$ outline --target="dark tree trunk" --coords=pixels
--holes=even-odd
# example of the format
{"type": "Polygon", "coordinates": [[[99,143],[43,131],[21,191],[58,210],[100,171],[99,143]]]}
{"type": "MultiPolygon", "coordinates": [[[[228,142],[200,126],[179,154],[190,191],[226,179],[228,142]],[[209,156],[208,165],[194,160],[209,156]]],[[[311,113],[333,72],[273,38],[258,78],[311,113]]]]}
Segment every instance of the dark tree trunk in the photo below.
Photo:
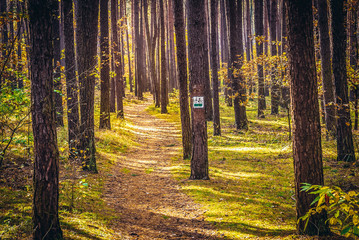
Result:
{"type": "Polygon", "coordinates": [[[191,174],[190,179],[209,179],[208,166],[207,122],[206,121],[205,107],[202,104],[202,108],[194,108],[194,104],[193,97],[204,99],[204,105],[207,104],[205,96],[205,83],[206,85],[204,69],[206,64],[205,60],[206,50],[207,39],[204,33],[206,31],[205,8],[204,0],[187,0],[188,18],[188,39],[189,73],[190,86],[191,106],[192,128],[192,144],[193,142],[191,165],[191,174]]]}
{"type": "Polygon", "coordinates": [[[207,24],[209,24],[207,20],[206,13],[208,9],[208,4],[207,0],[205,0],[205,4],[204,8],[205,12],[205,18],[206,24],[204,33],[206,39],[205,43],[205,47],[204,64],[203,69],[205,76],[205,98],[206,106],[205,104],[206,114],[206,120],[208,121],[212,121],[213,119],[213,113],[212,96],[210,78],[209,69],[210,71],[209,56],[209,49],[208,38],[209,36],[207,24]]]}
{"type": "MultiPolygon", "coordinates": [[[[301,184],[306,183],[322,185],[324,183],[321,142],[321,135],[319,113],[318,95],[316,75],[316,70],[314,48],[313,25],[312,4],[312,0],[286,0],[287,8],[288,48],[291,96],[293,127],[293,154],[295,174],[296,196],[296,204],[297,218],[304,216],[311,207],[310,203],[317,197],[301,190],[301,184]]],[[[316,235],[326,235],[330,233],[326,220],[326,213],[311,216],[307,228],[305,228],[305,221],[298,221],[297,228],[299,234],[316,235]]]]}
{"type": "Polygon", "coordinates": [[[187,69],[186,39],[185,36],[185,26],[183,4],[183,0],[174,0],[174,14],[175,18],[174,21],[176,36],[177,55],[177,59],[179,78],[178,76],[179,82],[180,106],[181,115],[182,133],[183,157],[185,159],[189,159],[191,156],[192,145],[191,130],[189,109],[188,92],[187,69]]]}
{"type": "Polygon", "coordinates": [[[121,54],[120,40],[118,36],[119,31],[117,27],[118,6],[116,0],[111,0],[111,22],[113,45],[114,56],[115,84],[116,91],[117,111],[117,117],[122,118],[124,118],[123,103],[124,90],[123,83],[122,61],[121,54]]]}
{"type": "Polygon", "coordinates": [[[160,18],[161,41],[161,113],[167,113],[167,80],[166,63],[165,34],[164,13],[163,0],[160,0],[159,4],[160,18]]]}
{"type": "MultiPolygon", "coordinates": [[[[116,42],[114,41],[112,32],[110,33],[109,33],[111,41],[110,46],[110,71],[112,72],[110,80],[110,112],[116,112],[116,83],[115,81],[116,77],[113,73],[115,72],[115,48],[116,42]]],[[[117,17],[116,16],[112,14],[112,11],[111,12],[111,30],[113,30],[114,26],[118,26],[115,24],[114,25],[115,20],[113,17],[117,17]]],[[[116,6],[116,1],[115,3],[111,0],[111,9],[112,9],[112,5],[115,4],[116,6]]]]}
{"type": "Polygon", "coordinates": [[[95,147],[94,126],[94,102],[95,82],[96,78],[94,74],[97,63],[97,45],[98,23],[99,0],[82,0],[77,2],[76,16],[77,24],[76,32],[77,48],[78,73],[79,75],[80,101],[81,122],[80,129],[80,148],[82,151],[82,159],[83,169],[97,173],[95,153],[96,151],[95,147]]]}
{"type": "Polygon", "coordinates": [[[223,62],[227,63],[229,62],[229,58],[228,39],[227,22],[226,11],[225,0],[220,0],[221,18],[221,27],[222,45],[221,51],[222,59],[222,64],[223,62]]]}
{"type": "MultiPolygon", "coordinates": [[[[276,45],[277,37],[276,39],[277,33],[277,23],[278,19],[277,6],[277,0],[268,0],[271,1],[270,14],[271,14],[270,19],[270,30],[271,52],[271,56],[276,56],[277,54],[277,43],[276,45]]],[[[272,66],[271,72],[271,114],[278,114],[279,112],[280,89],[278,81],[278,76],[276,68],[278,66],[274,65],[276,66],[272,66]]]]}
{"type": "MultiPolygon", "coordinates": [[[[258,77],[258,114],[257,112],[258,117],[263,118],[264,118],[264,111],[266,107],[265,97],[264,86],[264,67],[259,60],[257,67],[258,77]]],[[[255,33],[257,38],[263,36],[264,34],[263,12],[263,0],[254,0],[255,8],[255,33]]],[[[256,47],[257,57],[259,57],[263,55],[263,53],[264,43],[260,42],[256,42],[256,47]]]]}
{"type": "Polygon", "coordinates": [[[135,35],[134,33],[135,39],[135,57],[136,65],[135,72],[136,70],[135,87],[135,92],[139,99],[142,99],[143,95],[142,94],[142,87],[141,89],[142,83],[142,59],[139,58],[142,56],[142,43],[140,37],[140,25],[139,16],[140,10],[139,1],[135,0],[133,0],[134,23],[134,29],[135,35]]]}
{"type": "Polygon", "coordinates": [[[218,44],[217,40],[218,14],[218,0],[211,0],[211,42],[212,46],[211,51],[212,73],[213,98],[213,132],[214,136],[222,135],[221,134],[220,118],[219,105],[219,91],[218,68],[218,61],[217,48],[218,44]]]}
{"type": "Polygon", "coordinates": [[[61,1],[64,19],[64,24],[67,28],[64,28],[65,48],[65,73],[66,79],[67,101],[67,105],[68,113],[67,111],[68,125],[68,132],[69,154],[70,159],[75,159],[78,146],[79,134],[79,126],[78,89],[78,85],[76,75],[75,51],[74,44],[74,37],[73,14],[73,0],[63,0],[61,1]]]}
{"type": "Polygon", "coordinates": [[[56,5],[55,13],[57,17],[56,17],[53,28],[54,33],[53,37],[54,47],[54,65],[55,69],[54,78],[55,99],[56,119],[56,125],[61,127],[64,126],[63,117],[62,93],[61,72],[61,66],[60,61],[61,57],[60,36],[60,17],[59,4],[56,5]]]}
{"type": "MultiPolygon", "coordinates": [[[[100,102],[100,118],[99,129],[111,129],[110,118],[110,61],[109,54],[110,56],[109,49],[109,27],[108,18],[109,20],[108,11],[108,6],[109,0],[100,0],[100,43],[101,59],[100,82],[101,93],[100,102]]],[[[117,3],[115,6],[117,7],[117,3]]]]}
{"type": "Polygon", "coordinates": [[[346,35],[344,23],[344,0],[330,0],[331,6],[332,26],[331,30],[332,34],[332,62],[336,96],[336,103],[338,107],[337,113],[338,117],[337,122],[337,152],[339,161],[347,161],[351,162],[355,161],[355,157],[352,134],[351,127],[350,111],[348,95],[348,90],[346,66],[346,35]]]}
{"type": "MultiPolygon", "coordinates": [[[[349,33],[349,45],[350,61],[350,65],[353,72],[357,71],[358,65],[358,49],[357,20],[358,2],[356,1],[351,1],[349,5],[348,17],[349,33]]],[[[354,130],[358,130],[358,92],[359,94],[358,88],[359,86],[357,82],[353,79],[351,83],[351,94],[353,97],[351,100],[353,103],[355,115],[354,113],[354,130]]]]}
{"type": "Polygon", "coordinates": [[[325,122],[327,131],[329,136],[336,137],[336,119],[335,98],[333,78],[332,72],[331,59],[330,44],[329,29],[328,22],[329,24],[328,15],[328,9],[327,0],[318,0],[318,18],[320,46],[321,67],[322,71],[321,71],[324,101],[324,106],[325,122]]]}
{"type": "MultiPolygon", "coordinates": [[[[7,56],[7,51],[8,37],[8,33],[6,21],[7,17],[7,1],[5,0],[1,0],[0,2],[0,6],[1,18],[2,16],[5,20],[1,30],[1,36],[2,52],[1,50],[2,57],[4,60],[7,56]]],[[[6,74],[3,72],[1,76],[0,82],[0,86],[1,86],[7,83],[5,81],[6,79],[6,74]]],[[[1,66],[6,63],[7,62],[5,62],[1,64],[1,66]]]]}
{"type": "Polygon", "coordinates": [[[234,100],[233,102],[235,114],[235,121],[237,130],[244,129],[248,129],[248,122],[246,114],[246,109],[245,105],[246,99],[246,90],[244,80],[242,74],[234,74],[234,71],[241,68],[242,64],[238,58],[243,56],[242,28],[242,6],[241,1],[237,0],[229,0],[230,30],[230,59],[232,87],[234,95],[234,100]]]}
{"type": "Polygon", "coordinates": [[[57,144],[56,122],[54,109],[53,78],[53,60],[54,54],[53,49],[53,32],[54,24],[58,23],[55,18],[59,2],[54,0],[45,2],[41,1],[30,0],[28,3],[31,42],[30,55],[32,110],[32,121],[34,140],[34,165],[33,186],[34,190],[33,197],[33,211],[32,215],[33,223],[33,239],[39,239],[52,240],[63,239],[62,232],[60,226],[58,214],[59,188],[59,154],[57,144]]]}

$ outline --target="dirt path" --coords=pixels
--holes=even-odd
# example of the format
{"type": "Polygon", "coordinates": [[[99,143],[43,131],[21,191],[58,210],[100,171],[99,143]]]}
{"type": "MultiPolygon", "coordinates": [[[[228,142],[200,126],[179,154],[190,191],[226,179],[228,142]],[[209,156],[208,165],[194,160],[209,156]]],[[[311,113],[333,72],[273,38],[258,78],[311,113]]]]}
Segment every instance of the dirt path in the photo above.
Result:
{"type": "Polygon", "coordinates": [[[203,220],[203,210],[187,196],[180,192],[178,184],[171,178],[170,169],[170,159],[177,154],[180,143],[177,137],[179,132],[173,124],[157,118],[147,113],[145,110],[149,105],[149,100],[142,103],[125,107],[126,118],[132,121],[137,128],[135,129],[140,146],[134,149],[123,156],[119,157],[119,161],[113,170],[113,176],[106,184],[105,199],[108,204],[113,207],[118,214],[119,218],[114,221],[114,226],[118,231],[129,235],[131,239],[219,239],[213,226],[209,223],[203,220]]]}

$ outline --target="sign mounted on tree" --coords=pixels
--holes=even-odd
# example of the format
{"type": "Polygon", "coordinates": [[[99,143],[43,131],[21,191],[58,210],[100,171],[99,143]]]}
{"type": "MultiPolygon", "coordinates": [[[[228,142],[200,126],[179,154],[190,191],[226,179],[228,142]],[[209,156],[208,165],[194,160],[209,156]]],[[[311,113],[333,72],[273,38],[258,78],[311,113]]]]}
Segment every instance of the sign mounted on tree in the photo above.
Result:
{"type": "Polygon", "coordinates": [[[198,97],[193,97],[193,108],[204,108],[204,97],[202,96],[196,96],[198,97]]]}

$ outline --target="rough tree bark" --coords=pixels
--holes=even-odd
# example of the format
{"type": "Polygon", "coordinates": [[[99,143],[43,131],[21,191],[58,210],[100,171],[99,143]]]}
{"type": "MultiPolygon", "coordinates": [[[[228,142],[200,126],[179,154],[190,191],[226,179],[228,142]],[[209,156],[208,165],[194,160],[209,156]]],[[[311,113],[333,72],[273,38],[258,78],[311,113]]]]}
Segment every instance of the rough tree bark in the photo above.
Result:
{"type": "Polygon", "coordinates": [[[60,61],[61,57],[60,36],[60,19],[59,2],[56,6],[55,13],[57,17],[56,17],[53,28],[54,33],[53,37],[54,47],[54,60],[53,58],[55,70],[54,79],[55,99],[56,119],[56,123],[58,127],[60,127],[64,126],[63,115],[62,94],[61,72],[61,66],[60,61]]]}
{"type": "Polygon", "coordinates": [[[217,32],[218,22],[218,0],[211,0],[211,42],[212,46],[211,51],[212,73],[213,98],[213,135],[216,136],[221,135],[220,117],[219,104],[219,91],[218,68],[218,57],[217,52],[218,40],[217,36],[218,30],[217,32]]]}
{"type": "Polygon", "coordinates": [[[230,28],[230,60],[231,72],[230,70],[234,99],[233,103],[235,114],[235,122],[237,130],[244,129],[248,129],[248,122],[246,114],[246,91],[244,81],[242,74],[238,70],[242,65],[241,61],[239,61],[239,57],[243,57],[242,27],[242,5],[240,0],[229,0],[228,2],[229,4],[230,28]]]}
{"type": "Polygon", "coordinates": [[[82,159],[83,169],[86,170],[97,173],[95,153],[96,151],[95,147],[94,126],[94,103],[95,81],[96,80],[94,72],[97,65],[97,44],[98,24],[99,0],[82,0],[77,2],[76,16],[77,24],[76,32],[77,48],[78,73],[79,75],[80,101],[81,122],[80,129],[80,150],[82,159]]]}
{"type": "Polygon", "coordinates": [[[79,118],[78,85],[76,75],[75,51],[74,42],[73,9],[73,0],[63,0],[61,1],[64,19],[64,24],[67,28],[64,28],[65,48],[65,72],[66,80],[67,102],[68,133],[69,153],[70,159],[75,159],[77,155],[76,152],[77,152],[79,133],[79,118]]]}
{"type": "Polygon", "coordinates": [[[182,127],[182,134],[183,156],[184,159],[189,159],[191,156],[192,145],[191,132],[190,118],[189,109],[188,92],[187,69],[187,58],[186,49],[185,26],[183,4],[183,0],[174,0],[174,13],[175,17],[174,22],[176,35],[177,57],[179,86],[180,102],[181,121],[182,127]]]}
{"type": "Polygon", "coordinates": [[[346,35],[344,23],[344,0],[330,0],[331,8],[331,14],[332,18],[331,25],[332,48],[332,63],[336,95],[337,113],[338,117],[337,122],[337,148],[338,160],[351,162],[355,161],[355,157],[351,126],[350,109],[349,104],[346,65],[346,35]]]}
{"type": "Polygon", "coordinates": [[[99,129],[111,129],[110,116],[110,61],[109,54],[110,56],[109,49],[109,39],[108,6],[109,0],[100,0],[100,55],[101,59],[100,74],[100,85],[101,89],[100,106],[100,118],[99,129]]]}
{"type": "Polygon", "coordinates": [[[330,41],[329,31],[328,8],[327,0],[318,0],[318,18],[319,32],[320,48],[321,66],[322,72],[321,70],[323,92],[324,100],[324,106],[325,122],[328,135],[335,138],[336,134],[336,117],[335,100],[335,96],[333,78],[331,62],[330,41]]]}
{"type": "MultiPolygon", "coordinates": [[[[191,163],[191,174],[190,179],[209,179],[208,170],[208,160],[207,125],[205,111],[205,107],[199,108],[194,108],[193,97],[200,97],[204,99],[205,94],[205,75],[204,71],[206,48],[207,39],[204,33],[206,31],[205,18],[204,0],[187,0],[188,18],[188,46],[189,68],[190,92],[191,99],[192,141],[193,145],[191,163]]],[[[204,106],[208,103],[204,100],[204,106]]]]}
{"type": "MultiPolygon", "coordinates": [[[[297,218],[303,216],[311,207],[311,202],[317,197],[301,190],[301,184],[306,183],[322,185],[324,183],[323,172],[321,137],[318,96],[314,47],[313,26],[312,0],[285,0],[287,11],[288,49],[289,63],[290,85],[292,110],[293,128],[293,153],[295,177],[296,206],[297,218]]],[[[316,235],[326,235],[330,233],[326,220],[326,213],[311,216],[306,229],[305,226],[305,221],[298,221],[297,228],[299,234],[316,235]]]]}
{"type": "MultiPolygon", "coordinates": [[[[264,45],[265,44],[262,40],[264,34],[263,11],[263,0],[254,0],[255,8],[255,26],[256,46],[257,58],[261,57],[263,55],[264,45]]],[[[265,117],[263,110],[264,111],[266,107],[265,97],[264,86],[264,67],[262,63],[261,65],[261,61],[258,61],[257,69],[258,77],[258,109],[257,116],[261,118],[265,117]]]]}
{"type": "MultiPolygon", "coordinates": [[[[277,23],[278,19],[277,4],[277,0],[268,0],[271,2],[270,13],[271,14],[270,19],[270,26],[271,56],[273,57],[277,55],[277,43],[276,45],[277,37],[277,23]]],[[[278,81],[278,76],[276,68],[276,64],[275,66],[272,66],[271,72],[271,114],[278,114],[279,112],[280,89],[278,81]]]]}
{"type": "Polygon", "coordinates": [[[59,22],[55,21],[56,12],[54,11],[58,6],[58,1],[53,0],[44,2],[36,0],[30,0],[28,3],[31,46],[30,51],[31,87],[32,109],[32,121],[34,140],[34,168],[33,185],[34,189],[33,202],[33,239],[55,240],[63,238],[62,232],[60,226],[58,214],[59,188],[59,153],[57,143],[56,121],[54,107],[53,59],[54,55],[53,48],[53,25],[59,22]]]}
{"type": "Polygon", "coordinates": [[[165,34],[164,13],[163,0],[159,0],[160,21],[161,41],[161,87],[160,85],[161,91],[161,113],[167,113],[167,82],[166,61],[165,34]]]}
{"type": "Polygon", "coordinates": [[[117,27],[118,20],[117,22],[118,16],[118,9],[117,0],[111,0],[111,22],[113,45],[113,53],[114,57],[113,58],[114,62],[115,78],[116,98],[117,104],[117,117],[120,118],[124,118],[123,99],[124,94],[123,81],[122,62],[121,53],[120,40],[118,36],[118,25],[117,27]]]}

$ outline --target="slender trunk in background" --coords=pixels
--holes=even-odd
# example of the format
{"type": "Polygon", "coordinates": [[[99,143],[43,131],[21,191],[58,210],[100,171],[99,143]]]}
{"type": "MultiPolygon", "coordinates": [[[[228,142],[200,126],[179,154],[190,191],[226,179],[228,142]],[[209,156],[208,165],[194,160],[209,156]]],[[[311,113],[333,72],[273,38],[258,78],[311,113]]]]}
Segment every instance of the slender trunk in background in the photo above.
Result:
{"type": "Polygon", "coordinates": [[[164,13],[163,0],[159,0],[160,21],[161,41],[161,113],[167,113],[167,80],[166,65],[165,38],[165,34],[164,13]]]}
{"type": "MultiPolygon", "coordinates": [[[[256,48],[257,58],[259,58],[263,55],[264,45],[265,43],[261,40],[263,37],[264,32],[263,13],[263,0],[254,0],[255,10],[255,28],[256,44],[256,48]]],[[[265,118],[264,111],[266,107],[265,99],[264,84],[264,67],[262,61],[259,60],[257,64],[258,82],[258,107],[257,116],[260,118],[265,118]]]]}
{"type": "Polygon", "coordinates": [[[332,63],[336,96],[336,103],[338,107],[337,112],[338,117],[337,120],[337,147],[338,161],[342,161],[355,162],[355,156],[352,134],[349,102],[346,64],[346,36],[344,20],[344,0],[330,0],[332,21],[331,24],[332,25],[331,29],[332,45],[332,63]]]}
{"type": "Polygon", "coordinates": [[[178,77],[179,81],[180,107],[181,118],[182,134],[183,159],[188,159],[191,157],[192,145],[191,131],[190,118],[189,108],[188,93],[187,68],[186,40],[183,3],[183,0],[174,0],[174,22],[176,35],[177,57],[178,71],[179,75],[178,77]]]}
{"type": "Polygon", "coordinates": [[[213,98],[213,136],[217,136],[221,135],[220,116],[219,105],[219,91],[218,68],[218,61],[217,48],[218,44],[217,40],[218,18],[218,0],[211,0],[211,40],[212,46],[211,51],[212,73],[213,98]]]}
{"type": "Polygon", "coordinates": [[[97,173],[95,152],[96,152],[95,146],[94,125],[94,103],[95,83],[96,79],[95,74],[97,63],[97,46],[98,24],[99,0],[82,0],[77,2],[76,15],[76,20],[77,26],[76,31],[78,71],[79,78],[80,100],[81,123],[80,128],[80,147],[82,158],[83,169],[86,170],[97,173]]]}
{"type": "Polygon", "coordinates": [[[133,82],[132,67],[131,54],[129,42],[130,42],[129,36],[128,31],[129,33],[128,27],[129,29],[129,25],[127,20],[128,16],[127,18],[126,8],[127,10],[126,4],[126,0],[124,3],[124,13],[125,17],[126,33],[127,50],[128,58],[128,64],[129,78],[130,92],[133,92],[133,82]]]}
{"type": "MultiPolygon", "coordinates": [[[[288,48],[291,97],[292,114],[293,124],[293,153],[295,180],[296,206],[297,219],[305,215],[312,206],[311,205],[316,196],[300,190],[303,183],[322,185],[324,184],[322,156],[321,137],[318,96],[318,89],[316,75],[316,68],[314,48],[313,23],[312,0],[285,0],[287,12],[288,48]]],[[[325,210],[320,213],[311,216],[307,226],[306,222],[301,220],[297,221],[297,230],[299,234],[312,235],[330,235],[330,230],[328,226],[325,210]]]]}
{"type": "Polygon", "coordinates": [[[78,86],[76,74],[75,51],[74,42],[74,32],[73,17],[74,13],[73,4],[73,0],[63,0],[61,1],[64,19],[64,24],[67,28],[64,28],[65,48],[65,73],[66,79],[67,101],[68,134],[69,154],[70,159],[74,160],[77,156],[77,152],[79,136],[79,117],[78,86]]]}
{"type": "Polygon", "coordinates": [[[109,48],[109,26],[108,22],[109,18],[108,13],[108,6],[109,0],[100,0],[100,49],[101,55],[100,53],[101,58],[100,79],[101,94],[100,101],[100,118],[99,129],[111,129],[110,118],[110,81],[109,48]]]}
{"type": "Polygon", "coordinates": [[[120,44],[121,46],[120,38],[118,37],[118,33],[120,32],[118,28],[118,9],[117,0],[111,0],[111,4],[112,34],[113,44],[114,58],[115,80],[116,91],[117,113],[117,117],[120,118],[124,118],[123,101],[124,91],[123,82],[122,62],[121,53],[121,49],[120,44]]]}
{"type": "MultiPolygon", "coordinates": [[[[208,121],[212,121],[213,119],[213,114],[212,95],[210,78],[210,74],[209,69],[210,71],[209,56],[209,51],[208,36],[209,38],[208,24],[210,24],[207,20],[206,13],[205,15],[206,25],[204,33],[206,41],[204,47],[205,47],[204,64],[203,69],[205,76],[204,80],[205,82],[205,90],[204,88],[205,94],[205,98],[206,106],[205,104],[206,116],[206,120],[208,121]]],[[[208,12],[206,9],[208,10],[208,4],[205,3],[205,13],[208,12]]],[[[207,2],[207,0],[204,1],[207,2]]]]}
{"type": "Polygon", "coordinates": [[[208,166],[208,158],[207,127],[205,105],[207,104],[205,96],[205,85],[207,84],[205,80],[206,75],[204,71],[206,62],[205,58],[208,53],[206,52],[207,38],[205,34],[206,21],[204,11],[204,0],[187,0],[188,21],[188,47],[189,69],[190,90],[191,102],[192,137],[192,143],[191,174],[190,179],[194,179],[205,180],[209,179],[208,166]],[[196,103],[197,107],[194,106],[196,103]]]}
{"type": "Polygon", "coordinates": [[[322,72],[321,70],[323,92],[324,100],[324,106],[325,122],[326,126],[327,134],[333,138],[335,138],[336,134],[336,117],[335,96],[333,78],[331,60],[330,41],[329,30],[328,7],[327,0],[318,0],[318,18],[319,32],[320,48],[321,66],[322,72]]]}
{"type": "MultiPolygon", "coordinates": [[[[357,71],[358,65],[357,67],[358,61],[358,47],[357,24],[357,20],[358,2],[356,1],[351,1],[349,6],[348,9],[348,14],[349,36],[349,41],[350,65],[353,73],[357,71]]],[[[351,84],[351,92],[352,100],[355,114],[354,121],[354,130],[358,130],[358,96],[359,92],[358,88],[359,86],[357,82],[356,82],[354,78],[351,84]]]]}
{"type": "Polygon", "coordinates": [[[59,128],[60,127],[64,126],[63,115],[62,94],[61,72],[61,66],[60,61],[61,57],[60,36],[60,17],[59,4],[57,4],[56,7],[55,12],[56,16],[53,28],[54,33],[53,37],[54,47],[54,65],[55,69],[54,78],[55,99],[56,119],[56,124],[59,128]]]}
{"type": "Polygon", "coordinates": [[[32,123],[33,129],[34,145],[33,202],[32,214],[33,228],[32,234],[33,239],[56,240],[63,239],[63,235],[60,226],[58,213],[59,191],[59,153],[57,143],[56,121],[54,109],[53,78],[54,67],[53,64],[54,51],[53,44],[53,32],[54,24],[58,24],[55,18],[59,2],[54,0],[42,2],[42,1],[28,0],[30,35],[31,42],[30,53],[31,87],[32,109],[32,123]]]}
{"type": "MultiPolygon", "coordinates": [[[[277,56],[277,42],[276,44],[277,38],[277,23],[278,19],[277,4],[277,0],[270,0],[271,4],[270,11],[271,16],[270,17],[270,26],[271,56],[273,57],[277,56]]],[[[278,81],[277,65],[275,64],[271,69],[271,114],[275,115],[279,113],[280,88],[278,81]]]]}
{"type": "MultiPolygon", "coordinates": [[[[1,15],[5,20],[5,22],[3,26],[2,25],[1,35],[1,39],[2,49],[1,53],[4,60],[6,58],[8,53],[7,52],[8,46],[7,48],[8,40],[8,33],[6,21],[7,19],[7,2],[6,0],[2,0],[1,2],[0,0],[0,9],[1,15]]],[[[0,86],[7,84],[5,82],[7,74],[7,73],[2,73],[2,75],[0,81],[0,86]]]]}
{"type": "Polygon", "coordinates": [[[244,80],[242,74],[238,72],[236,73],[236,69],[241,69],[242,65],[238,58],[243,56],[242,28],[242,6],[240,0],[229,0],[228,3],[229,3],[230,27],[230,67],[231,71],[230,71],[232,83],[232,87],[234,95],[234,99],[233,103],[235,114],[235,122],[237,130],[244,129],[248,129],[248,122],[246,114],[246,90],[244,80]]]}

